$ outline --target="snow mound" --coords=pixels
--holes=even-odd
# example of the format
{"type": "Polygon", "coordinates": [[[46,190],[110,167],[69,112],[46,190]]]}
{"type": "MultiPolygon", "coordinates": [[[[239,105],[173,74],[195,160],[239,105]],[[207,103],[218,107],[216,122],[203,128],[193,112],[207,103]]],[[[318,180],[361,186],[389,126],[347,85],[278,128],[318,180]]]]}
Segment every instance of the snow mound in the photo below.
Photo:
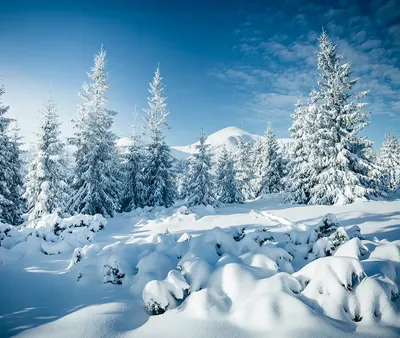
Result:
{"type": "Polygon", "coordinates": [[[398,297],[398,289],[394,282],[389,278],[383,275],[379,275],[367,276],[363,268],[362,262],[355,258],[338,256],[336,257],[327,257],[319,259],[307,265],[299,271],[292,275],[298,279],[304,289],[301,294],[307,298],[311,305],[318,309],[322,310],[323,314],[332,318],[340,320],[351,320],[355,322],[363,321],[364,323],[373,324],[377,322],[381,322],[386,325],[392,325],[399,326],[398,317],[399,315],[392,301],[398,297]]]}
{"type": "Polygon", "coordinates": [[[32,253],[43,253],[47,255],[54,255],[62,253],[70,252],[94,241],[94,233],[104,228],[107,222],[105,218],[98,214],[93,216],[80,214],[66,218],[63,218],[55,213],[43,216],[37,223],[32,223],[25,227],[15,227],[4,224],[0,224],[0,246],[4,249],[8,249],[9,253],[3,250],[0,256],[0,264],[14,261],[32,253]]]}
{"type": "MultiPolygon", "coordinates": [[[[250,326],[256,330],[271,331],[279,324],[307,329],[307,325],[320,325],[321,321],[332,319],[350,323],[377,324],[399,327],[397,304],[400,260],[398,243],[363,240],[357,226],[343,228],[332,214],[328,214],[317,224],[309,226],[294,224],[266,213],[264,216],[285,227],[280,235],[264,225],[236,226],[225,228],[216,227],[201,233],[188,231],[175,233],[166,229],[165,233],[153,233],[146,237],[133,237],[123,242],[119,241],[102,247],[89,236],[94,234],[88,226],[80,227],[72,226],[61,231],[52,225],[52,233],[58,240],[46,241],[43,237],[28,236],[35,239],[28,245],[41,248],[49,254],[66,251],[72,252],[68,273],[75,277],[78,285],[106,284],[110,288],[128,288],[133,298],[140,301],[150,315],[160,315],[172,310],[186,313],[191,316],[207,319],[217,316],[246,327],[250,326]]],[[[150,223],[160,217],[167,220],[192,217],[194,210],[182,207],[165,210],[156,208],[150,213],[144,209],[133,212],[138,215],[146,213],[150,223]]],[[[0,248],[0,257],[8,263],[18,258],[23,249],[17,250],[0,248]],[[4,256],[3,251],[11,252],[4,256]]],[[[9,227],[0,227],[2,236],[7,237],[10,232],[16,230],[9,227]]]]}
{"type": "MultiPolygon", "coordinates": [[[[398,327],[398,310],[393,302],[398,296],[396,263],[398,246],[391,244],[376,243],[375,254],[363,261],[370,252],[360,238],[360,231],[348,231],[339,224],[333,215],[326,215],[318,224],[301,230],[293,224],[285,243],[275,242],[267,228],[261,226],[250,231],[242,227],[232,227],[224,230],[218,227],[186,240],[180,239],[162,252],[169,258],[163,257],[156,247],[138,267],[139,275],[141,270],[147,274],[148,282],[143,286],[142,299],[150,314],[160,314],[176,307],[195,316],[206,318],[214,316],[224,316],[238,323],[244,323],[260,330],[272,330],[277,323],[289,323],[304,326],[301,319],[293,320],[305,316],[318,323],[320,313],[331,318],[348,322],[379,323],[398,327]],[[290,254],[286,248],[307,247],[305,267],[294,273],[293,261],[304,258],[301,251],[290,254]],[[260,235],[269,240],[260,240],[260,235]],[[173,268],[167,272],[168,264],[173,268]],[[170,282],[173,275],[176,282],[170,282]],[[391,260],[381,260],[390,256],[391,260]],[[176,267],[172,267],[177,258],[176,267]]],[[[160,249],[160,242],[165,242],[165,237],[156,245],[160,249]]],[[[149,238],[141,244],[152,242],[149,238]]]]}
{"type": "Polygon", "coordinates": [[[168,309],[176,307],[190,292],[190,286],[186,282],[183,276],[177,270],[171,270],[163,281],[154,280],[149,282],[145,287],[142,295],[146,310],[151,314],[155,315],[164,313],[168,309]]]}

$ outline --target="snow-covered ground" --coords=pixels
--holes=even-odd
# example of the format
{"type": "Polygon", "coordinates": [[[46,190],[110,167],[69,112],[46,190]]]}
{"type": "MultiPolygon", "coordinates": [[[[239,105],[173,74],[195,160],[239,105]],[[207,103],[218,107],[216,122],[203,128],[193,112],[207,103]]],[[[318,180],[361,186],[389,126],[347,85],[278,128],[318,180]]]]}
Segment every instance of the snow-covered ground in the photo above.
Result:
{"type": "Polygon", "coordinates": [[[267,199],[213,209],[206,207],[158,209],[150,213],[144,210],[119,215],[109,220],[105,228],[75,242],[70,238],[67,246],[46,256],[37,244],[32,247],[25,242],[0,251],[3,263],[0,267],[0,336],[16,335],[30,337],[256,337],[399,337],[400,326],[398,290],[400,279],[400,201],[374,202],[360,202],[343,206],[293,206],[281,203],[281,196],[272,196],[267,199]],[[331,215],[321,221],[328,212],[336,216],[339,225],[331,215]],[[155,312],[166,312],[158,315],[149,315],[148,310],[155,312]]]}

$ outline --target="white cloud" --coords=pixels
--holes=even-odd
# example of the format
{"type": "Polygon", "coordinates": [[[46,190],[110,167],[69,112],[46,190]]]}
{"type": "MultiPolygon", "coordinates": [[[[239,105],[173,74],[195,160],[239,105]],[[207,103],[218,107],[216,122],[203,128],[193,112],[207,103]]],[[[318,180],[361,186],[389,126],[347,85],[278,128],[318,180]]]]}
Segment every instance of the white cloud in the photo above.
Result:
{"type": "Polygon", "coordinates": [[[381,46],[382,42],[383,41],[376,39],[372,39],[374,40],[368,40],[364,42],[364,43],[360,45],[360,48],[365,50],[377,48],[381,46]]]}
{"type": "MultiPolygon", "coordinates": [[[[353,76],[359,77],[359,84],[353,89],[357,91],[372,90],[366,99],[369,104],[368,109],[375,115],[385,115],[394,121],[400,117],[399,100],[400,69],[398,59],[400,52],[400,25],[394,23],[393,19],[400,9],[393,9],[393,0],[365,4],[366,8],[362,11],[359,4],[345,0],[336,3],[335,9],[326,5],[312,3],[304,6],[297,6],[298,10],[291,18],[279,11],[276,16],[269,10],[268,14],[259,12],[251,17],[251,30],[245,30],[238,34],[241,44],[236,49],[245,56],[251,56],[246,64],[246,57],[241,64],[229,67],[245,73],[251,77],[251,82],[242,75],[242,81],[252,85],[248,87],[249,98],[244,104],[244,111],[251,111],[258,116],[269,114],[275,118],[288,118],[293,110],[293,105],[298,95],[306,95],[317,85],[318,73],[316,62],[317,38],[320,32],[315,32],[317,21],[326,28],[337,48],[338,52],[344,55],[344,61],[352,64],[353,76]],[[377,20],[382,23],[392,22],[387,28],[377,24],[377,20]],[[296,37],[293,32],[306,31],[296,37]],[[256,30],[263,30],[263,33],[252,34],[256,30]],[[266,21],[259,19],[264,15],[266,21]],[[270,34],[272,26],[274,34],[270,34]]],[[[235,73],[231,72],[231,79],[241,80],[235,73]]]]}

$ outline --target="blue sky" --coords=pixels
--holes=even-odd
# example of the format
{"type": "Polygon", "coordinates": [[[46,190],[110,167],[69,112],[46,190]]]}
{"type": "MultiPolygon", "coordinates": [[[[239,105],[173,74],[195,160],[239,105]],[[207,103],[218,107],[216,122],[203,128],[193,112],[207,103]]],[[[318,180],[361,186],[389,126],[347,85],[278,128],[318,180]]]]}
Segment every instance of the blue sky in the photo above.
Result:
{"type": "Polygon", "coordinates": [[[371,124],[364,132],[379,146],[386,130],[393,129],[400,135],[400,8],[396,0],[356,1],[306,1],[302,0],[270,1],[208,1],[204,0],[180,1],[169,0],[127,1],[17,1],[2,0],[0,12],[0,73],[7,92],[3,101],[11,106],[10,114],[18,119],[22,134],[27,141],[32,141],[38,124],[37,111],[51,88],[58,105],[63,124],[63,132],[67,136],[72,134],[71,119],[75,117],[79,90],[93,61],[93,55],[103,43],[108,53],[108,68],[110,75],[109,107],[118,112],[115,122],[115,132],[120,136],[128,135],[135,104],[139,110],[146,107],[147,88],[158,62],[167,87],[166,92],[171,113],[169,119],[170,130],[166,131],[169,144],[187,144],[195,141],[201,126],[208,134],[232,124],[254,133],[262,133],[268,120],[272,122],[278,137],[288,137],[294,102],[299,95],[307,95],[316,84],[316,40],[323,26],[344,55],[344,60],[352,62],[354,75],[360,78],[358,90],[370,89],[368,110],[371,114],[371,124]]]}

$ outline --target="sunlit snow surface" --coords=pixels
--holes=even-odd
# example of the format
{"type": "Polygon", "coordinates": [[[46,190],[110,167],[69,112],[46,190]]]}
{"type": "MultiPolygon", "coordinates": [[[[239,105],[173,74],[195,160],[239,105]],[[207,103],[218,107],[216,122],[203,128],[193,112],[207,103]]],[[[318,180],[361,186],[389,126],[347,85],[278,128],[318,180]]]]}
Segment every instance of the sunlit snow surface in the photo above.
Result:
{"type": "Polygon", "coordinates": [[[177,208],[137,211],[110,219],[104,229],[74,229],[62,238],[38,237],[33,240],[17,235],[5,241],[9,248],[0,247],[0,336],[19,335],[29,337],[234,337],[399,337],[400,327],[398,288],[400,280],[400,201],[380,202],[360,202],[344,206],[293,206],[282,204],[280,195],[268,199],[214,209],[210,207],[177,208]]]}

